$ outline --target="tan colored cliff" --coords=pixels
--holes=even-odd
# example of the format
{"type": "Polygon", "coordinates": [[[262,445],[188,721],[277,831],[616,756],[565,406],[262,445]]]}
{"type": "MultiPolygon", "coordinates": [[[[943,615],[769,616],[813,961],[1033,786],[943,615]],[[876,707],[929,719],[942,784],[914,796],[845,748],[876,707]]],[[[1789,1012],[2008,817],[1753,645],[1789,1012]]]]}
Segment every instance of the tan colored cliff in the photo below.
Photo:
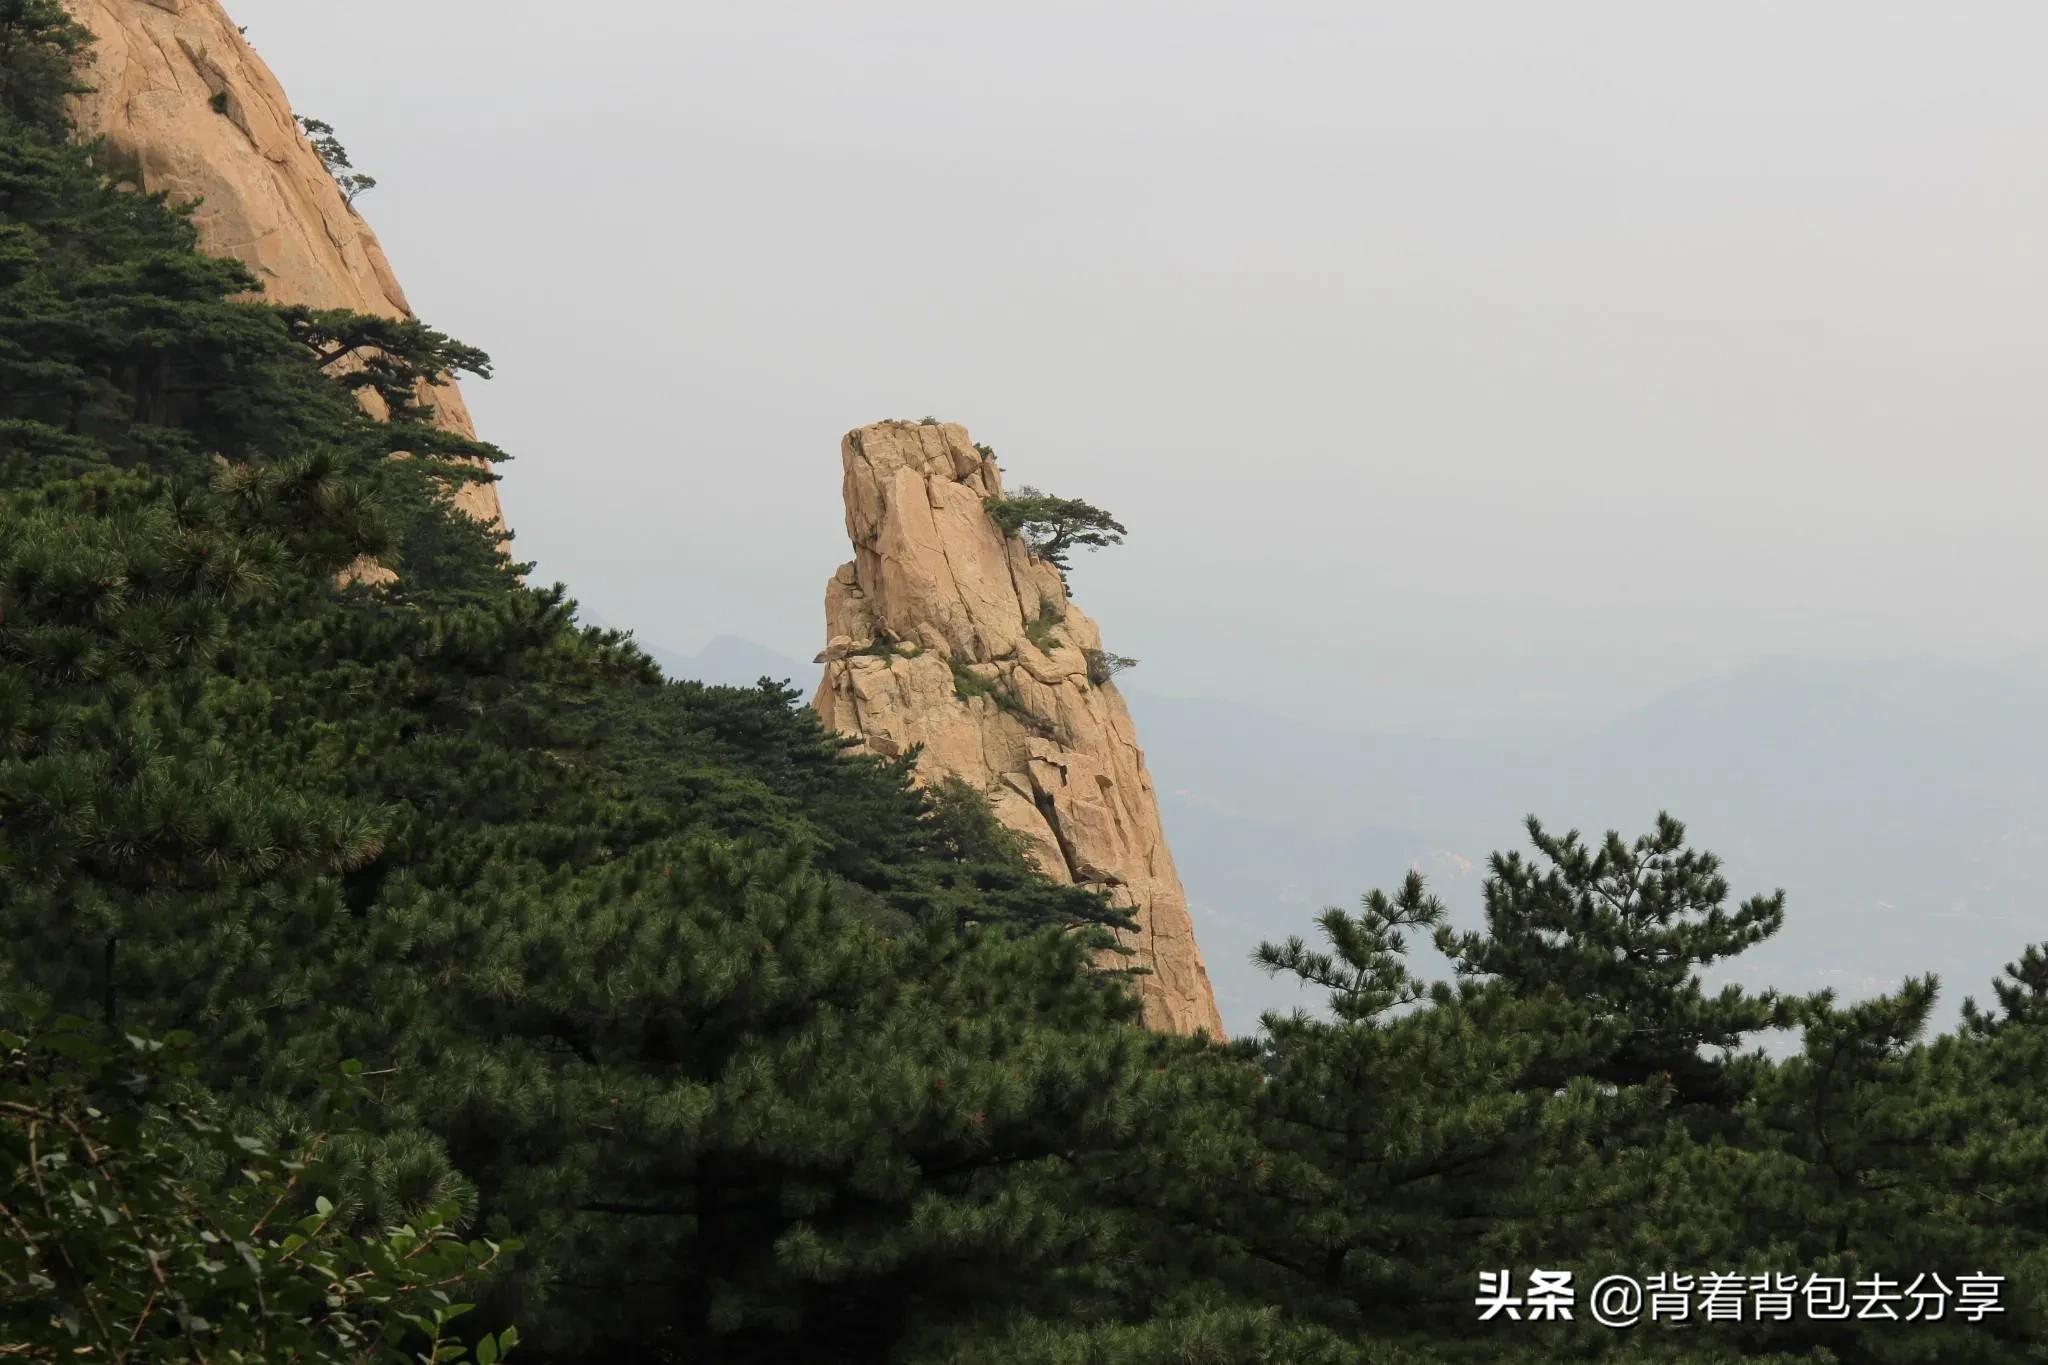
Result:
{"type": "MultiPolygon", "coordinates": [[[[286,93],[216,0],[67,0],[68,8],[97,38],[82,82],[93,90],[77,98],[73,113],[83,136],[105,138],[115,165],[134,168],[143,189],[168,192],[174,202],[201,201],[194,218],[203,250],[241,260],[260,280],[267,298],[280,304],[346,309],[392,317],[414,316],[375,235],[343,195],[297,124],[286,93]]],[[[421,395],[435,406],[438,426],[471,438],[474,427],[458,388],[451,382],[421,395]]],[[[490,524],[504,525],[495,484],[469,483],[456,496],[461,509],[490,524]]],[[[382,417],[381,400],[364,390],[365,405],[382,417]]]]}
{"type": "Polygon", "coordinates": [[[956,775],[986,793],[1003,824],[1025,836],[1041,869],[1060,881],[1098,888],[1132,911],[1140,930],[1129,945],[1148,974],[1136,978],[1147,1024],[1163,1030],[1225,1036],[1129,712],[1113,684],[1092,679],[1088,652],[1103,648],[1097,626],[1069,600],[1060,572],[1001,531],[984,510],[984,498],[1001,493],[999,472],[958,425],[886,422],[854,430],[842,443],[846,521],[856,557],[827,584],[825,673],[813,704],[826,723],[879,754],[895,756],[921,743],[920,780],[956,775]]]}

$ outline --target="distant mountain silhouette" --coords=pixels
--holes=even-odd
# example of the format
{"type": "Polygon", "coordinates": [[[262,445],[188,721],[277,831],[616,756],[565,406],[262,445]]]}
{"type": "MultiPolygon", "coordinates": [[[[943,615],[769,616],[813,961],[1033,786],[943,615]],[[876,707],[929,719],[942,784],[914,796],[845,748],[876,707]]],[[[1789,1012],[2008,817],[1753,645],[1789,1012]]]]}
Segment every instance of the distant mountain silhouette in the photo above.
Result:
{"type": "Polygon", "coordinates": [[[1642,833],[1660,809],[1685,819],[1696,844],[1721,853],[1736,898],[1782,886],[1789,893],[1786,929],[1731,975],[1800,991],[1832,986],[1853,997],[1888,988],[1906,974],[1939,973],[1949,1011],[1967,994],[1988,995],[1987,981],[2028,942],[2048,937],[2040,866],[2048,839],[2048,688],[2031,678],[1919,660],[1844,664],[1774,659],[1678,690],[1590,735],[1534,759],[1449,741],[1326,734],[1243,707],[1129,694],[1228,1025],[1244,1032],[1262,1008],[1292,1008],[1298,998],[1245,963],[1259,939],[1311,933],[1307,919],[1323,905],[1351,906],[1368,887],[1391,887],[1412,863],[1422,869],[1461,920],[1475,923],[1486,854],[1525,843],[1519,819],[1534,812],[1553,828],[1642,833]]]}
{"type": "Polygon", "coordinates": [[[1513,797],[1535,765],[1511,753],[1457,741],[1326,732],[1234,703],[1161,697],[1124,687],[1160,798],[1167,836],[1189,896],[1198,936],[1228,1029],[1237,1034],[1253,1031],[1261,1011],[1316,1004],[1314,997],[1265,976],[1248,961],[1259,942],[1314,934],[1313,917],[1328,905],[1352,907],[1368,888],[1396,883],[1412,863],[1423,868],[1437,892],[1455,904],[1456,881],[1477,878],[1471,866],[1495,842],[1512,837],[1529,803],[1513,797]]]}
{"type": "Polygon", "coordinates": [[[818,665],[799,662],[741,638],[721,634],[692,655],[636,639],[640,647],[661,666],[667,677],[724,686],[751,687],[763,677],[792,683],[808,697],[817,684],[818,665]]]}
{"type": "Polygon", "coordinates": [[[671,677],[685,677],[716,685],[751,686],[764,677],[793,684],[808,697],[817,685],[819,665],[801,662],[739,638],[722,634],[712,640],[697,654],[663,663],[671,677]]]}

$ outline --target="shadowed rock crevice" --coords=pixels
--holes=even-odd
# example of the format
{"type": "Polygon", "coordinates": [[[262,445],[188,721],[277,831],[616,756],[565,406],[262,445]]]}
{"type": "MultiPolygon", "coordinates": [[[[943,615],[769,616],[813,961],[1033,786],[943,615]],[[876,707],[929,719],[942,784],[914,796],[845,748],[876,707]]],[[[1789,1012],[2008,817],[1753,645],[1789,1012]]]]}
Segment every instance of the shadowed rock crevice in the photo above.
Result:
{"type": "Polygon", "coordinates": [[[1090,681],[1088,654],[1102,648],[1099,629],[1069,598],[1061,574],[995,525],[983,503],[1002,491],[998,469],[956,424],[885,422],[850,432],[842,445],[846,522],[855,557],[827,583],[825,673],[813,705],[827,723],[880,755],[898,755],[922,744],[921,780],[955,775],[987,794],[998,819],[1025,838],[1041,870],[1059,881],[1094,887],[1133,913],[1140,927],[1125,945],[1146,974],[1135,978],[1147,1024],[1162,1030],[1224,1034],[1131,719],[1114,684],[1090,681]],[[1033,622],[1058,620],[1042,646],[1031,638],[1033,622]]]}

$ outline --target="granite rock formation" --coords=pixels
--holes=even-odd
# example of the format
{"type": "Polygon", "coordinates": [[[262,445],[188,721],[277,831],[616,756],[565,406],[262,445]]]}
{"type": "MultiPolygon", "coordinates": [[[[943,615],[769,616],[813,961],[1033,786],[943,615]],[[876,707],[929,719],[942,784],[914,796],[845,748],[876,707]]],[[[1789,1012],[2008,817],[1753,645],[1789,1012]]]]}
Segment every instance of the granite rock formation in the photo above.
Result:
{"type": "Polygon", "coordinates": [[[825,673],[813,705],[826,723],[878,754],[894,756],[922,744],[921,778],[959,777],[987,794],[999,819],[1026,839],[1040,868],[1057,880],[1099,888],[1132,912],[1140,931],[1129,945],[1148,974],[1135,977],[1147,1024],[1166,1031],[1225,1035],[1162,827],[1155,795],[1126,705],[1100,666],[1102,643],[1098,628],[1069,598],[1061,573],[997,527],[983,501],[1002,492],[997,466],[954,424],[886,422],[851,431],[842,442],[846,523],[856,557],[827,583],[825,673]]]}
{"type": "MultiPolygon", "coordinates": [[[[279,303],[410,318],[412,310],[373,231],[349,203],[299,127],[283,88],[216,0],[66,0],[72,12],[97,38],[74,111],[82,135],[105,139],[110,162],[146,190],[167,192],[175,203],[200,202],[193,216],[203,250],[241,260],[262,283],[265,297],[279,303]]],[[[458,388],[451,381],[423,394],[443,428],[473,438],[474,426],[458,388]]],[[[456,496],[463,511],[492,525],[504,525],[495,484],[469,482],[456,496]]],[[[382,401],[364,391],[365,404],[376,412],[382,401]]]]}

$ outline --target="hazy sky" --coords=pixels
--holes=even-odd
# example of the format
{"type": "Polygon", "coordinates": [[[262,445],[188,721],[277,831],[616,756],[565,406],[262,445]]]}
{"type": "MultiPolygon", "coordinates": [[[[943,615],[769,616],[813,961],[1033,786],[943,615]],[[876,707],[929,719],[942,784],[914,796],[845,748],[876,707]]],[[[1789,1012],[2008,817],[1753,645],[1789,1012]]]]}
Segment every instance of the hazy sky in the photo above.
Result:
{"type": "Polygon", "coordinates": [[[330,121],[380,188],[362,201],[422,315],[495,354],[499,378],[469,388],[484,434],[514,452],[501,493],[522,553],[612,621],[684,651],[729,632],[805,659],[822,643],[821,585],[845,555],[836,443],[846,428],[883,417],[943,416],[995,446],[1009,478],[1101,502],[1132,527],[1128,546],[1079,560],[1075,590],[1152,692],[1232,698],[1340,726],[1542,742],[1598,723],[1672,685],[1770,653],[2048,658],[2044,330],[2048,312],[2048,83],[2038,75],[2048,10],[2034,3],[1278,3],[1102,3],[452,0],[228,0],[303,112],[330,121]]]}

